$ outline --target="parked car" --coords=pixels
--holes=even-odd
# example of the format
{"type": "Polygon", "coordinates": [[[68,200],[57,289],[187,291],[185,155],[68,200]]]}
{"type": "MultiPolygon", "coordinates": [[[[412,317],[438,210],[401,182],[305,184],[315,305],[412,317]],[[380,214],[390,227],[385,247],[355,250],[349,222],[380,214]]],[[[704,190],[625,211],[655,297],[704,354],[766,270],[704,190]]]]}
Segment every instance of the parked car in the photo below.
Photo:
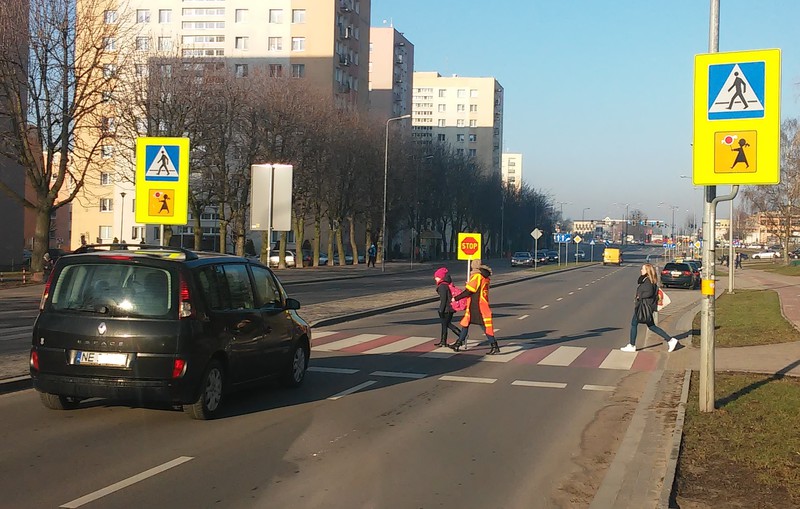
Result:
{"type": "Polygon", "coordinates": [[[574,253],[573,257],[574,256],[576,260],[584,260],[585,258],[585,252],[582,250],[578,250],[574,253]]]}
{"type": "Polygon", "coordinates": [[[530,252],[526,251],[519,251],[514,253],[511,259],[511,267],[523,266],[534,267],[534,260],[533,256],[530,252]]]}
{"type": "Polygon", "coordinates": [[[796,249],[794,250],[789,252],[788,254],[789,258],[794,259],[800,259],[800,249],[796,249]]]}
{"type": "Polygon", "coordinates": [[[682,262],[668,262],[661,271],[660,277],[662,286],[666,288],[671,287],[680,287],[694,289],[698,287],[700,279],[694,271],[694,267],[688,263],[682,262]]]}
{"type": "Polygon", "coordinates": [[[752,259],[772,259],[781,257],[781,253],[778,251],[768,250],[764,250],[751,255],[752,259]]]}
{"type": "MultiPolygon", "coordinates": [[[[292,268],[296,266],[296,261],[294,252],[287,250],[285,253],[284,259],[286,267],[292,268]]],[[[279,251],[271,251],[269,259],[269,268],[275,268],[279,266],[279,251]]]]}
{"type": "Polygon", "coordinates": [[[541,250],[535,252],[535,260],[537,264],[545,264],[549,261],[547,251],[541,250]]]}
{"type": "MultiPolygon", "coordinates": [[[[303,262],[304,266],[313,266],[313,250],[307,249],[302,250],[303,256],[303,262]]],[[[328,260],[327,256],[324,252],[320,252],[318,262],[319,266],[323,266],[327,264],[328,260]]]]}
{"type": "Polygon", "coordinates": [[[30,364],[31,379],[45,407],[60,410],[79,408],[81,400],[98,397],[129,402],[156,402],[180,406],[194,419],[215,418],[231,390],[279,377],[289,386],[298,386],[304,381],[311,349],[311,327],[296,313],[301,303],[289,297],[277,277],[266,266],[242,257],[152,246],[132,251],[104,250],[87,245],[58,263],[45,285],[38,316],[34,325],[30,364]]]}
{"type": "Polygon", "coordinates": [[[690,266],[695,277],[696,285],[699,285],[702,280],[701,271],[701,265],[698,261],[692,260],[685,260],[684,264],[685,262],[690,266]]]}
{"type": "Polygon", "coordinates": [[[558,262],[559,260],[559,252],[554,250],[548,250],[547,253],[548,262],[558,262]]]}

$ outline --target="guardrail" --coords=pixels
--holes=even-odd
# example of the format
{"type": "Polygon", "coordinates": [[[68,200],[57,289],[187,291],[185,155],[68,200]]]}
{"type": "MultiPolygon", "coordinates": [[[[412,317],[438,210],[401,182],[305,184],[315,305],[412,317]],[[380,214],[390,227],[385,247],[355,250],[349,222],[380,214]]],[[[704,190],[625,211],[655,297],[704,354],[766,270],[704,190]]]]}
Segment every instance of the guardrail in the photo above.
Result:
{"type": "Polygon", "coordinates": [[[0,283],[4,282],[17,281],[21,282],[26,283],[31,280],[31,272],[24,269],[22,271],[10,272],[0,272],[0,283]]]}

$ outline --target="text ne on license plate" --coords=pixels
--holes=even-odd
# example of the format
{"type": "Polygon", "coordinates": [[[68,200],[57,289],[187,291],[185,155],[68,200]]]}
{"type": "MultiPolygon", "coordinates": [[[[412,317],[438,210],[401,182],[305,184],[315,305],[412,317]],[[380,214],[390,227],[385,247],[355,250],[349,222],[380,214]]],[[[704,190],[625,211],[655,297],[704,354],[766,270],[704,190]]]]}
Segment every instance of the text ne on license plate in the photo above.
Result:
{"type": "Polygon", "coordinates": [[[83,365],[114,366],[123,367],[127,366],[127,353],[97,352],[77,351],[75,359],[75,364],[83,365]]]}

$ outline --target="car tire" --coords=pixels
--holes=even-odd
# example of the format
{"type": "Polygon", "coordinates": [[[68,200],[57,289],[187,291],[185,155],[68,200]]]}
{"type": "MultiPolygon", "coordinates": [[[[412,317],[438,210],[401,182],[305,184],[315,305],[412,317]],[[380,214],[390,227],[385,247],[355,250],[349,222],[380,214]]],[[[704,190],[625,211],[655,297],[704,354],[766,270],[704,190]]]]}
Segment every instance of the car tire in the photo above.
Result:
{"type": "Polygon", "coordinates": [[[68,410],[77,409],[81,399],[56,394],[41,392],[39,395],[42,403],[46,408],[54,410],[68,410]]]}
{"type": "Polygon", "coordinates": [[[220,362],[216,360],[212,360],[209,364],[202,378],[198,399],[193,404],[187,405],[183,405],[183,409],[191,418],[199,420],[205,420],[212,419],[217,416],[222,402],[225,386],[225,378],[224,371],[220,362]]]}
{"type": "Polygon", "coordinates": [[[284,385],[288,387],[299,387],[304,382],[309,361],[309,357],[307,348],[305,342],[297,342],[292,347],[289,357],[289,361],[283,379],[284,385]]]}

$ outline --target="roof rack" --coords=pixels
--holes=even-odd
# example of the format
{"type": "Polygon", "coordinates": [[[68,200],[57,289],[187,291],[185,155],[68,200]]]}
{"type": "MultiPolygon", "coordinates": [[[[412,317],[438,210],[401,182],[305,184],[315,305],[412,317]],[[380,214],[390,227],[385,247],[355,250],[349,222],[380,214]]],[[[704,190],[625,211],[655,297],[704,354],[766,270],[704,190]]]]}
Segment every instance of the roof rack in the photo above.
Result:
{"type": "Polygon", "coordinates": [[[183,254],[186,260],[195,260],[199,258],[196,253],[190,250],[180,247],[167,246],[144,244],[128,244],[116,243],[104,244],[89,244],[83,245],[73,251],[73,254],[118,250],[145,251],[160,251],[183,254]],[[99,248],[108,248],[106,249],[97,249],[99,248]]]}

